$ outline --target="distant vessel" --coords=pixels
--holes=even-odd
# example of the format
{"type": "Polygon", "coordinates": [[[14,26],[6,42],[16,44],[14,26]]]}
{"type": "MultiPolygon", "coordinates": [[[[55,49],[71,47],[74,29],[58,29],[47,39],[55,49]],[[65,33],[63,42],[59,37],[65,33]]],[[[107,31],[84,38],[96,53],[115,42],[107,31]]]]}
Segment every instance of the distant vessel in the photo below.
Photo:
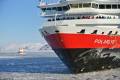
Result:
{"type": "Polygon", "coordinates": [[[25,53],[24,48],[19,48],[18,54],[19,52],[20,55],[24,55],[24,51],[25,53]]]}
{"type": "Polygon", "coordinates": [[[120,0],[60,0],[60,2],[58,3],[48,4],[44,4],[40,3],[39,7],[40,7],[42,11],[42,15],[45,19],[47,21],[43,24],[43,28],[40,31],[48,43],[56,53],[59,57],[67,66],[71,71],[76,73],[79,72],[89,71],[101,69],[106,69],[118,67],[120,66],[120,59],[115,56],[113,56],[116,52],[118,56],[119,54],[120,56],[120,0]]]}

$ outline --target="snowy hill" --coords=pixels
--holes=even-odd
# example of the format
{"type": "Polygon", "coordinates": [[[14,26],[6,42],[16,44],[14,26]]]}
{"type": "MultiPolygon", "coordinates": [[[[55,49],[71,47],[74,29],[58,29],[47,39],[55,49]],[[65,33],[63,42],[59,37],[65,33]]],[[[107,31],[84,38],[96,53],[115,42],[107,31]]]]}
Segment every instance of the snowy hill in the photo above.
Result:
{"type": "Polygon", "coordinates": [[[23,44],[19,44],[13,43],[15,44],[9,44],[0,48],[0,51],[3,52],[18,52],[19,48],[23,48],[26,50],[24,51],[30,52],[28,51],[33,52],[38,52],[39,51],[50,50],[48,51],[52,50],[50,46],[46,43],[42,44],[44,43],[29,43],[23,44]]]}
{"type": "Polygon", "coordinates": [[[43,45],[40,49],[41,50],[51,50],[51,47],[47,44],[43,45]]]}

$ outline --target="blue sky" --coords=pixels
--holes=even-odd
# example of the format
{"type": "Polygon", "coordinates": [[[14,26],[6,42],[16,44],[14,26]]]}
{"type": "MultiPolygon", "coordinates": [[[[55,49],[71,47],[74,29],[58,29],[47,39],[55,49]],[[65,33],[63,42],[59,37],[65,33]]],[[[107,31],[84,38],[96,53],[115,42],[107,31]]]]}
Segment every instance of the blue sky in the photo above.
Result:
{"type": "Polygon", "coordinates": [[[37,9],[38,1],[40,0],[0,0],[0,45],[4,45],[14,43],[34,43],[43,41],[42,37],[41,37],[39,32],[38,29],[42,27],[42,18],[40,16],[40,11],[38,7],[37,9]]]}

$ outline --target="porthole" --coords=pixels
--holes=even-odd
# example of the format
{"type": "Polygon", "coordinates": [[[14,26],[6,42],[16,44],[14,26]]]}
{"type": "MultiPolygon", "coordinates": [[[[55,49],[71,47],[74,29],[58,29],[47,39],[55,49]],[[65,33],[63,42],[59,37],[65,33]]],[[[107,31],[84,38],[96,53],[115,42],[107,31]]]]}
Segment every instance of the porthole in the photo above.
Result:
{"type": "Polygon", "coordinates": [[[56,33],[59,33],[59,30],[55,30],[56,33]]]}
{"type": "Polygon", "coordinates": [[[118,33],[118,31],[116,31],[115,34],[116,36],[118,33]]]}
{"type": "Polygon", "coordinates": [[[96,19],[100,18],[98,17],[97,15],[96,19]]]}
{"type": "Polygon", "coordinates": [[[104,34],[104,32],[101,33],[104,34]]]}
{"type": "Polygon", "coordinates": [[[85,29],[83,29],[79,32],[81,33],[85,33],[85,29]]]}
{"type": "Polygon", "coordinates": [[[108,35],[111,35],[112,33],[112,31],[109,31],[108,35]]]}
{"type": "Polygon", "coordinates": [[[100,19],[103,17],[99,16],[99,20],[100,19]]]}
{"type": "Polygon", "coordinates": [[[94,30],[93,33],[90,34],[97,34],[97,30],[94,30]]]}

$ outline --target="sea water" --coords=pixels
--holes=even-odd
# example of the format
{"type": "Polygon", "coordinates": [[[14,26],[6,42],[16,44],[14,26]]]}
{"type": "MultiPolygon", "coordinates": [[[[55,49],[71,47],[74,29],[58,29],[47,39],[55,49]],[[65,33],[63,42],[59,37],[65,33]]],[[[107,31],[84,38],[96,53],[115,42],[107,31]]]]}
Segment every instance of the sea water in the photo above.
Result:
{"type": "Polygon", "coordinates": [[[114,69],[102,71],[96,72],[83,73],[77,74],[71,74],[67,68],[56,55],[52,55],[55,53],[47,52],[32,52],[28,53],[23,54],[25,55],[20,55],[17,53],[0,53],[0,80],[120,80],[120,69],[114,69]]]}

